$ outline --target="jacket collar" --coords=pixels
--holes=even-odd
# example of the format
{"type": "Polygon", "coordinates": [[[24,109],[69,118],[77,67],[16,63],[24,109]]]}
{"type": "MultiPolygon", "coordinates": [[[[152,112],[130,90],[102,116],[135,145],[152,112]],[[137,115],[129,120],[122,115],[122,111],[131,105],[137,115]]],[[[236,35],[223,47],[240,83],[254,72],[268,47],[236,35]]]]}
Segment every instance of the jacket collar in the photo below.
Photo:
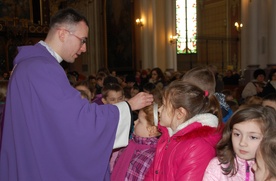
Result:
{"type": "Polygon", "coordinates": [[[203,126],[207,126],[215,128],[219,127],[218,126],[218,118],[214,115],[210,113],[203,113],[205,114],[200,114],[196,115],[183,123],[179,125],[175,131],[174,132],[171,128],[167,128],[170,136],[174,135],[176,133],[191,124],[196,122],[201,124],[203,126]]]}

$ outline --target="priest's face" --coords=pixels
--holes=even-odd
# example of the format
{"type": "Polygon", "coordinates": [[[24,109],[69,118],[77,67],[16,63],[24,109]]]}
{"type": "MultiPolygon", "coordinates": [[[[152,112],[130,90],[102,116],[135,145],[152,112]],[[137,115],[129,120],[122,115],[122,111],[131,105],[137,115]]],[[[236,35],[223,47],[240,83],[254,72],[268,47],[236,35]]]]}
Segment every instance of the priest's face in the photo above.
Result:
{"type": "Polygon", "coordinates": [[[65,33],[64,37],[65,36],[63,44],[62,58],[67,62],[69,63],[73,63],[83,52],[86,52],[87,47],[86,43],[88,35],[88,30],[89,32],[88,26],[83,22],[79,22],[77,25],[72,28],[64,28],[65,33]]]}

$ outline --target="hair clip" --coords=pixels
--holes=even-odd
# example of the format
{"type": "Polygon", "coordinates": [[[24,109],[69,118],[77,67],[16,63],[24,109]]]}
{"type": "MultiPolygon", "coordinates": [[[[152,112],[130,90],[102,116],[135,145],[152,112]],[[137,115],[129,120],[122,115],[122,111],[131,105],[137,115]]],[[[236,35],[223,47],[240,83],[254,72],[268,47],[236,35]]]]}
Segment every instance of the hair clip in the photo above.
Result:
{"type": "Polygon", "coordinates": [[[207,97],[208,97],[209,93],[206,89],[204,92],[204,96],[207,97]]]}

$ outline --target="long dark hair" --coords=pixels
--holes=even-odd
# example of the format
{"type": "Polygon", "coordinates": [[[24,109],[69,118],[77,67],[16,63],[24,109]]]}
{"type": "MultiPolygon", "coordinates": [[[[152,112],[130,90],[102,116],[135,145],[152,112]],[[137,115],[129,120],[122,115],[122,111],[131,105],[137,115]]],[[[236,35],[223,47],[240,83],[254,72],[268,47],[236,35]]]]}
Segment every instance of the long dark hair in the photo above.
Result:
{"type": "Polygon", "coordinates": [[[242,122],[249,121],[254,121],[258,123],[259,123],[262,133],[264,134],[267,129],[274,124],[275,126],[276,116],[276,112],[273,108],[267,107],[265,107],[261,105],[247,105],[240,107],[231,117],[227,122],[224,128],[222,138],[217,145],[217,156],[219,160],[220,164],[226,164],[220,167],[225,175],[229,175],[230,174],[232,176],[236,174],[238,170],[238,165],[236,165],[236,155],[233,148],[232,141],[232,130],[234,125],[242,122]]]}

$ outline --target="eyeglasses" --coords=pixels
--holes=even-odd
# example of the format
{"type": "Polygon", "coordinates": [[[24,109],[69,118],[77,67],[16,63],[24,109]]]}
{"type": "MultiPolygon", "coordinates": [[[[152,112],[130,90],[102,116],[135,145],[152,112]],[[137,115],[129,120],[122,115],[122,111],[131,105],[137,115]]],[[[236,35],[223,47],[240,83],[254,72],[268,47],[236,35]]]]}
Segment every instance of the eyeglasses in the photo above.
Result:
{"type": "Polygon", "coordinates": [[[74,36],[75,37],[80,40],[81,44],[82,45],[87,43],[87,39],[85,38],[81,38],[74,34],[70,31],[66,29],[61,29],[59,30],[64,30],[68,32],[69,34],[74,36]]]}

